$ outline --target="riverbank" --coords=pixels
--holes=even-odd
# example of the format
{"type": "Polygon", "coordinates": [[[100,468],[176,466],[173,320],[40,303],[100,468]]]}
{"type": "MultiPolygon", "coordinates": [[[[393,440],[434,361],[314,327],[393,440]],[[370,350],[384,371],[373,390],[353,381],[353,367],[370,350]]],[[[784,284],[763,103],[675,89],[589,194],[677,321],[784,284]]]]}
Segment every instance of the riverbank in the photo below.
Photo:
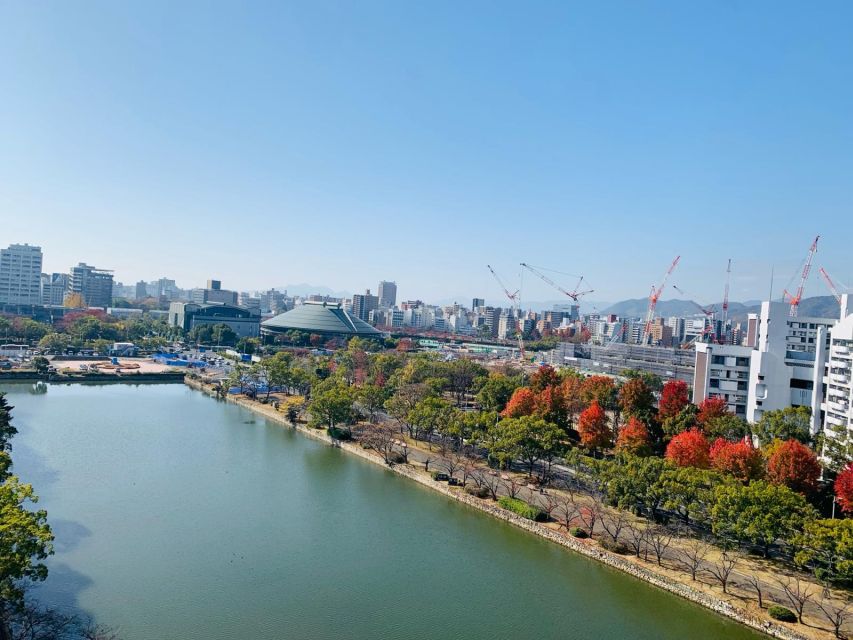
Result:
{"type": "Polygon", "coordinates": [[[121,373],[109,372],[100,372],[93,374],[69,374],[47,373],[41,374],[35,371],[25,370],[0,372],[0,382],[37,382],[41,381],[56,383],[90,383],[121,382],[134,384],[139,383],[164,382],[173,383],[183,382],[186,374],[182,371],[171,371],[155,373],[125,372],[121,373]]]}
{"type": "MultiPolygon", "coordinates": [[[[577,539],[563,534],[545,525],[525,519],[501,508],[493,501],[479,499],[445,483],[435,481],[424,471],[410,465],[396,465],[390,468],[375,452],[362,448],[361,444],[349,442],[333,442],[324,430],[313,429],[301,424],[291,425],[283,415],[270,406],[261,404],[244,397],[228,396],[227,401],[246,408],[259,415],[296,430],[309,437],[337,447],[412,480],[430,489],[471,507],[616,569],[713,611],[728,618],[771,636],[788,640],[805,640],[810,637],[786,626],[772,622],[730,602],[713,596],[652,568],[635,562],[630,558],[606,551],[594,541],[577,539]]],[[[215,390],[195,379],[186,378],[186,385],[215,397],[215,390]]]]}

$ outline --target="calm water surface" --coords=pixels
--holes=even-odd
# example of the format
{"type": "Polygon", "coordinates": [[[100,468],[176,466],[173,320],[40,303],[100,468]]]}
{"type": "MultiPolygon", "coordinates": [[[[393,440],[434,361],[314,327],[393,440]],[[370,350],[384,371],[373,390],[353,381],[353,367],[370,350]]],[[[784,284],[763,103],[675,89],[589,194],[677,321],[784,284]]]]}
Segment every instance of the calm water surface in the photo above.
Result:
{"type": "Polygon", "coordinates": [[[33,394],[31,385],[5,385],[20,433],[14,441],[15,470],[35,486],[57,535],[57,552],[50,562],[50,577],[40,597],[62,607],[76,607],[117,628],[126,640],[325,639],[383,640],[398,639],[694,639],[763,637],[676,598],[451,501],[394,474],[179,385],[50,386],[46,394],[33,394]]]}

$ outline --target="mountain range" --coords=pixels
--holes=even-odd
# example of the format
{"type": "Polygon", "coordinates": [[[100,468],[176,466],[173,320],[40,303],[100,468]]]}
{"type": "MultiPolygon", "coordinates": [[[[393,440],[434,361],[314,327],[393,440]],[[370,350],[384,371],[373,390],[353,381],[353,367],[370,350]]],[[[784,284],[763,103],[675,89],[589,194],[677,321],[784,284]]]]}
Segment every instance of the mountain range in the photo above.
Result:
{"type": "MultiPolygon", "coordinates": [[[[799,312],[801,316],[833,318],[838,316],[838,304],[833,296],[817,296],[809,298],[805,298],[800,302],[799,312]]],[[[702,315],[699,304],[691,300],[672,299],[659,301],[656,308],[656,315],[662,317],[702,315]]],[[[602,314],[615,314],[621,317],[644,317],[648,307],[648,298],[624,300],[613,304],[601,311],[602,314]]],[[[729,318],[735,321],[744,321],[748,314],[760,312],[761,301],[750,300],[743,302],[729,302],[729,318]]],[[[719,317],[722,307],[722,302],[703,307],[716,309],[719,317]]]]}

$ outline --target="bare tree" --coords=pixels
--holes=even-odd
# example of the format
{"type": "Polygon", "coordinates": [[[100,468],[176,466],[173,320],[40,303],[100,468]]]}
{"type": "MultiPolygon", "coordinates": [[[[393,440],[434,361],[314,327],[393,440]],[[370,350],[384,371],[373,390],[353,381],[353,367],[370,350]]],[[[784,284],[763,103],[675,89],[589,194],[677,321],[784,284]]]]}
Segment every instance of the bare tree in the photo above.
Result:
{"type": "Polygon", "coordinates": [[[553,515],[561,504],[561,499],[558,494],[546,493],[540,503],[540,507],[547,516],[550,521],[553,515]]]}
{"type": "Polygon", "coordinates": [[[451,478],[455,476],[456,472],[462,468],[464,464],[464,457],[455,452],[452,452],[440,461],[441,466],[451,478]]]}
{"type": "Polygon", "coordinates": [[[366,426],[361,434],[361,441],[367,446],[373,449],[382,455],[385,462],[389,465],[393,463],[396,456],[393,456],[396,444],[396,430],[384,423],[366,426]]]}
{"type": "Polygon", "coordinates": [[[503,486],[510,498],[517,498],[526,481],[518,478],[511,474],[504,474],[501,478],[503,486]]]}
{"type": "Polygon", "coordinates": [[[795,578],[779,582],[783,590],[785,596],[797,614],[798,622],[802,624],[802,620],[803,612],[807,603],[813,598],[814,593],[810,584],[802,582],[799,578],[795,578]]]}
{"type": "Polygon", "coordinates": [[[491,498],[497,500],[502,483],[499,476],[488,470],[478,469],[471,475],[472,479],[478,487],[487,489],[491,498]]]}
{"type": "Polygon", "coordinates": [[[462,482],[463,486],[466,485],[469,479],[473,479],[473,475],[476,473],[477,469],[476,462],[469,457],[465,455],[463,463],[461,467],[462,478],[462,482]]]}
{"type": "Polygon", "coordinates": [[[701,569],[707,556],[711,549],[710,545],[700,539],[692,538],[682,547],[681,554],[681,563],[685,569],[690,574],[693,581],[697,580],[697,575],[701,569]]]}
{"type": "Polygon", "coordinates": [[[746,576],[746,582],[748,586],[752,588],[752,590],[756,592],[759,608],[763,608],[764,585],[756,574],[750,574],[746,576]]]}
{"type": "Polygon", "coordinates": [[[592,538],[594,534],[596,524],[599,522],[602,512],[602,503],[593,495],[586,505],[578,505],[578,515],[581,521],[586,528],[588,532],[589,537],[592,538]]]}
{"type": "Polygon", "coordinates": [[[836,638],[843,638],[841,631],[850,616],[850,602],[837,603],[825,597],[815,601],[815,604],[832,627],[836,638]]]}
{"type": "Polygon", "coordinates": [[[554,496],[558,503],[558,507],[556,511],[558,521],[568,532],[578,515],[578,507],[571,489],[569,493],[562,493],[554,496]]]}
{"type": "Polygon", "coordinates": [[[672,530],[668,528],[660,526],[653,526],[647,532],[647,536],[648,544],[654,553],[658,565],[663,567],[662,560],[666,552],[673,540],[674,535],[672,530]]]}
{"type": "Polygon", "coordinates": [[[630,524],[632,517],[628,511],[621,509],[617,509],[602,514],[600,521],[602,527],[612,539],[614,543],[617,543],[624,528],[630,524]]]}
{"type": "Polygon", "coordinates": [[[706,570],[710,575],[720,583],[724,593],[728,593],[727,588],[731,578],[731,575],[737,562],[737,556],[727,551],[723,551],[719,559],[715,562],[709,565],[706,570]]]}
{"type": "Polygon", "coordinates": [[[626,536],[628,545],[635,554],[637,558],[640,558],[642,554],[647,547],[646,541],[647,537],[647,527],[633,523],[629,523],[626,529],[626,536]]]}

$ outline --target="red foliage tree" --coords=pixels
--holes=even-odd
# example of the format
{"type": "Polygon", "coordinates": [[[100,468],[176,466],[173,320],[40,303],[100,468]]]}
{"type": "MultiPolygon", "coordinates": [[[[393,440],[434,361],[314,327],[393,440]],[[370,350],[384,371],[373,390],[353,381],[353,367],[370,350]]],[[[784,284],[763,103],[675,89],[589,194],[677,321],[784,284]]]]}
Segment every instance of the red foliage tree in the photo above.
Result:
{"type": "Polygon", "coordinates": [[[591,405],[579,415],[578,430],[582,444],[589,449],[593,449],[605,448],[611,445],[612,441],[612,433],[609,427],[607,417],[604,411],[596,401],[593,401],[591,405]]]}
{"type": "Polygon", "coordinates": [[[569,375],[561,382],[561,397],[563,398],[564,408],[569,424],[573,426],[576,416],[584,409],[584,403],[581,390],[583,383],[583,378],[573,375],[569,375]]]}
{"type": "Polygon", "coordinates": [[[846,513],[853,513],[853,463],[848,463],[845,467],[839,474],[836,479],[834,484],[834,488],[836,499],[842,511],[846,513]]]}
{"type": "Polygon", "coordinates": [[[724,415],[728,413],[727,404],[726,400],[723,398],[712,397],[704,400],[699,404],[699,411],[697,415],[697,423],[701,429],[704,427],[705,423],[713,419],[724,415]]]}
{"type": "Polygon", "coordinates": [[[674,436],[667,446],[665,456],[677,465],[684,467],[688,466],[706,469],[710,467],[709,443],[703,434],[697,429],[692,429],[674,436]]]}
{"type": "Polygon", "coordinates": [[[623,412],[627,415],[642,417],[650,417],[654,404],[654,395],[651,389],[642,378],[631,378],[623,383],[619,389],[618,396],[619,404],[623,412]]]}
{"type": "Polygon", "coordinates": [[[661,398],[659,404],[659,417],[661,421],[667,418],[673,417],[679,414],[689,403],[688,386],[686,382],[679,380],[672,380],[665,383],[661,392],[661,398]]]}
{"type": "Polygon", "coordinates": [[[745,438],[737,442],[731,442],[719,437],[712,445],[709,452],[710,456],[711,466],[718,471],[729,474],[744,483],[761,478],[764,473],[764,458],[761,452],[753,446],[749,438],[745,438]]]}
{"type": "Polygon", "coordinates": [[[547,421],[562,427],[567,425],[567,417],[563,395],[561,386],[557,385],[547,387],[542,391],[534,396],[534,414],[542,418],[547,421]]]}
{"type": "Polygon", "coordinates": [[[536,394],[530,389],[526,387],[520,387],[514,391],[504,410],[501,414],[504,417],[515,418],[533,415],[536,408],[536,394]]]}
{"type": "Polygon", "coordinates": [[[531,377],[529,387],[535,392],[540,392],[551,386],[557,386],[560,382],[559,376],[554,368],[548,365],[544,365],[539,367],[539,368],[531,377]]]}
{"type": "Polygon", "coordinates": [[[649,455],[651,452],[651,438],[648,430],[645,424],[635,417],[631,417],[626,424],[619,432],[616,443],[616,447],[617,451],[631,453],[635,455],[649,455]]]}
{"type": "Polygon", "coordinates": [[[612,407],[616,392],[615,382],[612,378],[605,376],[589,376],[583,380],[580,390],[582,401],[588,406],[595,402],[601,407],[609,408],[612,407]]]}
{"type": "Polygon", "coordinates": [[[767,472],[768,477],[772,482],[785,485],[794,491],[806,494],[813,494],[817,489],[818,482],[821,472],[821,467],[814,452],[808,447],[796,440],[792,439],[780,444],[775,450],[768,461],[767,472]]]}

